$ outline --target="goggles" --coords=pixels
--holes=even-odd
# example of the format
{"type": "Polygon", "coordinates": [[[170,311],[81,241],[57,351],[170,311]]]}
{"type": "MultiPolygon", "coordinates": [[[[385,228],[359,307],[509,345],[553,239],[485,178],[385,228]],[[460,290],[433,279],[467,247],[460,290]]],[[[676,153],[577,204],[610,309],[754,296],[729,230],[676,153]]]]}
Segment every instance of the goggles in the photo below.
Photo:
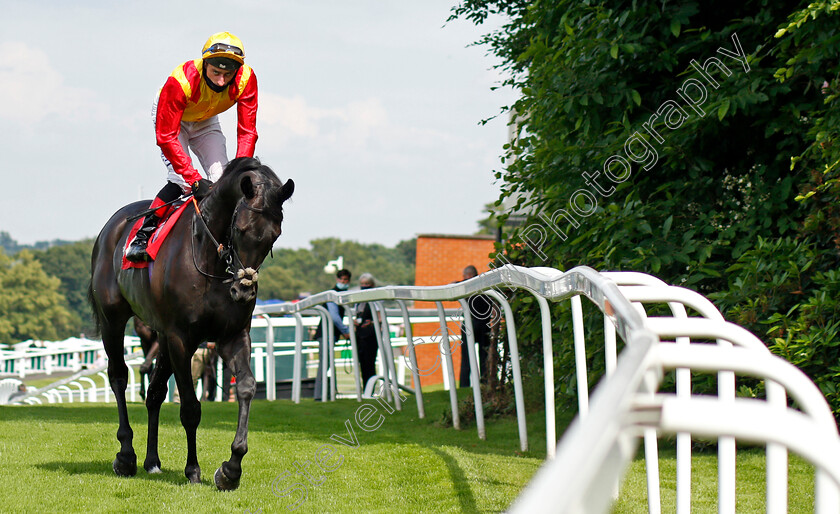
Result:
{"type": "Polygon", "coordinates": [[[244,52],[238,47],[222,43],[215,43],[202,53],[207,54],[208,52],[212,54],[219,53],[231,53],[240,57],[244,57],[244,52]]]}

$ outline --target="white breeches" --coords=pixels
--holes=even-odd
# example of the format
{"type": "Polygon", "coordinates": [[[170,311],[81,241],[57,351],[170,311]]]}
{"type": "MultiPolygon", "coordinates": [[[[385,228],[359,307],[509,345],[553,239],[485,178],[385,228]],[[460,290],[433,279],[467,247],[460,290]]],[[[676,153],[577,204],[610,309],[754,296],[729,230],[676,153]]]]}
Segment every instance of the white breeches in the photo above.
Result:
{"type": "MultiPolygon", "coordinates": [[[[226,139],[222,132],[217,115],[206,120],[197,122],[181,122],[181,129],[178,139],[186,154],[190,156],[190,150],[198,157],[201,167],[208,179],[214,182],[219,179],[228,160],[226,150],[226,139]]],[[[191,187],[186,183],[181,175],[175,172],[169,160],[161,152],[161,157],[167,169],[167,180],[177,184],[186,192],[191,187]]],[[[153,104],[152,115],[153,123],[156,119],[157,98],[153,104]]]]}

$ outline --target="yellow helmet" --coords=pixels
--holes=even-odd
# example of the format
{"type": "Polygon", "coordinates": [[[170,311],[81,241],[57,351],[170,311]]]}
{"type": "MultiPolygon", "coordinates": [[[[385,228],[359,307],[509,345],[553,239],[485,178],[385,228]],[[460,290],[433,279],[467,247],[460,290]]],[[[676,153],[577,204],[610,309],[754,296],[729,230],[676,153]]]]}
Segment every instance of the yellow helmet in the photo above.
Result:
{"type": "Polygon", "coordinates": [[[217,62],[221,64],[220,68],[227,69],[224,64],[227,59],[235,62],[229,64],[237,66],[244,64],[244,47],[240,39],[228,32],[221,32],[213,35],[206,42],[202,50],[202,58],[206,61],[213,58],[212,64],[217,65],[217,62]]]}

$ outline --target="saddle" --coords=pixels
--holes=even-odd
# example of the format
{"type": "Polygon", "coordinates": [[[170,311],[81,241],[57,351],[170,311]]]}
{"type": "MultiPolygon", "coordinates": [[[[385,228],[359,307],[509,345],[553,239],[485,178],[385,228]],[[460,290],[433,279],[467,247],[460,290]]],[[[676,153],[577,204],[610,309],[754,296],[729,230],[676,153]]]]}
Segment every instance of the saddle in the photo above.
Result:
{"type": "MultiPolygon", "coordinates": [[[[180,204],[175,204],[168,209],[167,214],[152,235],[150,239],[146,250],[153,262],[161,246],[183,212],[191,202],[186,201],[180,204]]],[[[136,233],[142,224],[144,218],[140,217],[133,225],[130,231],[124,247],[121,269],[125,270],[133,268],[141,269],[149,267],[149,262],[133,262],[129,261],[125,258],[125,254],[136,233]]]]}

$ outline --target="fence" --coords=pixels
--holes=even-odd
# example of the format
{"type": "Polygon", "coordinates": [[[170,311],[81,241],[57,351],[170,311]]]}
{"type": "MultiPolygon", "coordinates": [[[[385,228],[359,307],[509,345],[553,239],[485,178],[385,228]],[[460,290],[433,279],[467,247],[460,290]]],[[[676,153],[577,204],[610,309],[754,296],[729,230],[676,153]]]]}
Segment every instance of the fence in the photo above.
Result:
{"type": "MultiPolygon", "coordinates": [[[[840,439],[831,411],[813,383],[792,365],[771,355],[763,344],[747,331],[724,321],[717,309],[703,296],[639,273],[599,273],[583,266],[564,273],[550,268],[522,268],[509,265],[461,283],[437,287],[387,287],[361,291],[320,293],[298,303],[262,306],[254,314],[268,329],[264,346],[255,343],[255,370],[269,384],[275,384],[275,358],[292,357],[292,400],[300,402],[304,354],[315,352],[315,342],[304,342],[304,327],[312,324],[310,314],[319,318],[327,338],[318,363],[323,377],[336,368],[335,335],[324,304],[331,301],[348,308],[351,319],[357,305],[369,301],[376,312],[384,313],[381,325],[375,324],[385,396],[401,410],[399,388],[408,389],[394,359],[394,345],[404,342],[415,384],[420,382],[411,324],[420,316],[440,322],[441,341],[450,341],[446,312],[441,302],[455,299],[461,303],[469,348],[474,348],[472,321],[465,299],[482,292],[495,299],[506,325],[521,450],[529,449],[514,315],[500,288],[518,289],[534,296],[541,315],[547,461],[512,507],[510,511],[605,512],[616,493],[620,478],[640,442],[644,441],[649,513],[661,511],[657,435],[671,432],[677,437],[677,512],[690,512],[691,437],[718,438],[718,484],[719,512],[735,512],[735,467],[736,439],[767,442],[767,512],[787,511],[787,451],[791,449],[816,466],[815,505],[819,512],[840,511],[840,439]],[[579,413],[556,448],[555,392],[552,321],[549,301],[571,303],[579,413]],[[605,355],[606,374],[591,394],[587,378],[586,341],[582,296],[598,309],[587,309],[603,317],[604,340],[596,342],[605,355]],[[736,375],[764,379],[768,399],[736,398],[736,375]],[[701,397],[691,395],[691,371],[716,373],[719,394],[701,397]],[[293,325],[294,343],[274,341],[274,327],[293,325]],[[676,372],[676,394],[661,393],[662,378],[669,369],[676,372]],[[410,312],[407,303],[418,300],[436,302],[432,312],[410,312]],[[666,305],[672,316],[647,316],[651,305],[666,305]],[[390,323],[402,319],[406,337],[393,337],[390,323]],[[618,339],[625,345],[618,354],[618,339]],[[275,315],[292,316],[283,321],[275,315]],[[386,310],[385,302],[397,306],[386,310]]],[[[469,352],[477,434],[485,439],[484,421],[475,352],[469,352]]],[[[451,350],[443,353],[454,427],[460,427],[451,350]]],[[[361,401],[364,393],[359,377],[355,330],[351,322],[349,338],[356,399],[361,401]]],[[[323,399],[336,399],[336,380],[319,382],[323,399]]],[[[414,391],[420,417],[424,416],[422,388],[414,391]]],[[[274,387],[266,387],[268,400],[275,399],[274,387]]]]}
{"type": "MultiPolygon", "coordinates": [[[[0,377],[16,377],[21,379],[34,374],[50,375],[54,373],[69,372],[77,372],[87,368],[98,366],[105,362],[105,355],[101,341],[76,338],[71,338],[64,341],[46,343],[31,341],[19,344],[17,349],[11,350],[0,350],[0,377]]],[[[125,346],[131,352],[139,349],[139,338],[132,336],[127,336],[125,346]]]]}
{"type": "Polygon", "coordinates": [[[818,512],[838,512],[840,476],[838,433],[831,411],[816,386],[794,366],[770,354],[764,345],[750,333],[725,321],[710,302],[694,292],[666,285],[653,277],[636,273],[603,273],[601,281],[589,278],[585,287],[576,290],[585,294],[604,313],[607,347],[614,326],[627,344],[619,362],[607,367],[608,378],[597,388],[588,412],[582,409],[563,439],[557,458],[546,463],[513,506],[511,512],[555,511],[560,512],[606,512],[622,475],[640,439],[644,440],[647,469],[649,512],[660,513],[656,433],[677,433],[677,512],[690,512],[691,434],[703,437],[718,437],[718,511],[735,513],[735,438],[767,443],[766,511],[771,513],[787,511],[787,448],[792,449],[816,466],[815,505],[818,512]],[[691,396],[690,371],[717,372],[719,395],[702,397],[691,396]],[[764,379],[768,399],[735,398],[735,374],[764,379]],[[671,369],[677,372],[677,390],[675,395],[658,392],[664,372],[671,369]],[[674,316],[668,318],[647,317],[646,304],[666,303],[674,316]],[[701,315],[687,318],[686,306],[701,315]],[[799,409],[788,407],[788,393],[799,409]],[[615,288],[618,294],[600,294],[615,288]],[[694,344],[711,340],[715,344],[694,344]],[[614,286],[602,282],[610,279],[614,286]]]}

